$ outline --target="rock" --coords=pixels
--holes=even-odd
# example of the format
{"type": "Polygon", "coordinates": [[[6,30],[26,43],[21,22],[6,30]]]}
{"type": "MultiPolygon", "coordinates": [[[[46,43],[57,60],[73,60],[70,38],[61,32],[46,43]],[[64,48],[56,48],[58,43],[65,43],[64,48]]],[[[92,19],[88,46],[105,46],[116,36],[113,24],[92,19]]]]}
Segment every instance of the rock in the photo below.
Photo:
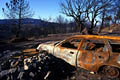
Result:
{"type": "Polygon", "coordinates": [[[24,65],[24,70],[28,70],[30,68],[26,65],[24,65]]]}
{"type": "Polygon", "coordinates": [[[20,72],[17,78],[18,79],[20,79],[21,80],[23,76],[24,72],[20,72]]]}
{"type": "Polygon", "coordinates": [[[33,63],[33,67],[36,68],[36,63],[33,63]]]}
{"type": "Polygon", "coordinates": [[[52,72],[50,71],[49,70],[44,78],[44,80],[46,80],[50,74],[52,72]]]}
{"type": "Polygon", "coordinates": [[[18,65],[17,70],[19,73],[21,69],[18,65]]]}
{"type": "Polygon", "coordinates": [[[40,56],[38,56],[38,60],[40,63],[41,59],[40,56]]]}
{"type": "Polygon", "coordinates": [[[0,72],[0,78],[1,78],[6,75],[10,73],[9,72],[8,70],[4,70],[0,72]]]}
{"type": "Polygon", "coordinates": [[[10,50],[7,50],[2,53],[6,54],[4,53],[10,53],[10,50]]]}
{"type": "Polygon", "coordinates": [[[19,61],[14,60],[14,61],[11,62],[11,67],[14,67],[18,65],[19,61]]]}
{"type": "Polygon", "coordinates": [[[40,69],[41,71],[41,67],[37,67],[40,69]]]}
{"type": "Polygon", "coordinates": [[[32,61],[30,57],[29,59],[28,57],[27,62],[31,63],[32,61]]]}
{"type": "Polygon", "coordinates": [[[34,77],[35,76],[33,72],[31,72],[30,71],[29,76],[34,77]]]}
{"type": "Polygon", "coordinates": [[[20,51],[15,51],[11,52],[11,54],[19,54],[23,52],[20,51]]]}
{"type": "Polygon", "coordinates": [[[42,71],[40,70],[36,70],[40,73],[42,71]]]}
{"type": "Polygon", "coordinates": [[[10,80],[10,76],[9,77],[8,75],[7,80],[10,80]]]}
{"type": "Polygon", "coordinates": [[[11,68],[13,69],[9,69],[9,73],[16,73],[14,72],[18,69],[16,68],[11,68]]]}

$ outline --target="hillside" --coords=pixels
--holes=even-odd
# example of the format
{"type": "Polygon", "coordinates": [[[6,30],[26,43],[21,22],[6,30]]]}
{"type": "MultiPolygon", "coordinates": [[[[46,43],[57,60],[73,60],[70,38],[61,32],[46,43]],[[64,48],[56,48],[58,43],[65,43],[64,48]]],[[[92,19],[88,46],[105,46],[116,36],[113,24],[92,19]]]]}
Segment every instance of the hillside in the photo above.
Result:
{"type": "Polygon", "coordinates": [[[120,24],[114,24],[109,27],[107,27],[103,28],[101,32],[106,32],[110,33],[114,33],[118,34],[116,33],[120,34],[120,24]]]}
{"type": "MultiPolygon", "coordinates": [[[[40,19],[27,18],[23,19],[22,20],[22,24],[39,24],[44,22],[48,23],[47,22],[40,19]]],[[[16,23],[17,24],[18,23],[18,19],[0,19],[0,24],[11,24],[16,23]]]]}

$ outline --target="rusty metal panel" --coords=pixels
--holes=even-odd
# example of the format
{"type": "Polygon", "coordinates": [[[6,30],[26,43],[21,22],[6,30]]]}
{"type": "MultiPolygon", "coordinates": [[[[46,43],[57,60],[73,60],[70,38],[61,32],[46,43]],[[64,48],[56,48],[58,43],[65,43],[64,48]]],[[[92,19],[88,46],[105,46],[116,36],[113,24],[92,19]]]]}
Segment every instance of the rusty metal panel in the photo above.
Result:
{"type": "Polygon", "coordinates": [[[120,41],[120,37],[116,36],[107,36],[95,35],[77,35],[75,36],[70,37],[72,38],[76,38],[89,39],[108,39],[118,41],[116,40],[120,41]]]}

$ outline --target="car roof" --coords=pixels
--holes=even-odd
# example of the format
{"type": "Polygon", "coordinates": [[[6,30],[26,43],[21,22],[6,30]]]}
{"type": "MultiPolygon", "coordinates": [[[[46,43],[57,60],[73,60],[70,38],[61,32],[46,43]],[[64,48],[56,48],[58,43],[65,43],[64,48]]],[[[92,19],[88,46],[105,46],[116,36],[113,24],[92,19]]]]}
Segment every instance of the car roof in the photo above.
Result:
{"type": "Polygon", "coordinates": [[[84,39],[88,39],[89,40],[90,39],[94,40],[98,40],[102,39],[100,40],[104,39],[117,41],[120,41],[120,37],[118,36],[109,36],[97,35],[74,35],[74,36],[67,38],[70,39],[75,38],[79,38],[80,40],[80,38],[84,39]]]}

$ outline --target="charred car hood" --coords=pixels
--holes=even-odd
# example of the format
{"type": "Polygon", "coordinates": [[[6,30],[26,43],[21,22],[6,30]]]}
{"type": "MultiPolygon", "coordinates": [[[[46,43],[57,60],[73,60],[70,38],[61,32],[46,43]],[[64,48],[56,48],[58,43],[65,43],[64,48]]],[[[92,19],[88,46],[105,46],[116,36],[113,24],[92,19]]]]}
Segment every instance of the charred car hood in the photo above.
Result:
{"type": "Polygon", "coordinates": [[[45,48],[49,46],[53,47],[54,46],[58,43],[60,42],[58,41],[50,41],[48,42],[47,42],[40,44],[37,48],[38,51],[40,48],[45,48]]]}
{"type": "Polygon", "coordinates": [[[54,44],[59,43],[59,41],[51,41],[47,42],[41,44],[48,45],[56,45],[54,44]]]}

